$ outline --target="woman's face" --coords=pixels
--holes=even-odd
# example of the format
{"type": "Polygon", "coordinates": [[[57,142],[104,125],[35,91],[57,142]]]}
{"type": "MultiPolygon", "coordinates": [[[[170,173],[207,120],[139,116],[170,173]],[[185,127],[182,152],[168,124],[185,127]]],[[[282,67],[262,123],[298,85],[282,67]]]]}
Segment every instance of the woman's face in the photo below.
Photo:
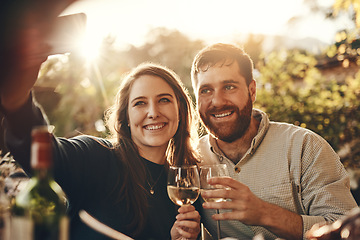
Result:
{"type": "Polygon", "coordinates": [[[130,92],[129,99],[128,114],[131,133],[131,138],[138,147],[140,151],[153,147],[162,147],[166,150],[169,141],[175,134],[177,130],[179,122],[179,111],[178,102],[172,88],[160,77],[149,75],[144,75],[135,80],[135,81],[130,92]]]}

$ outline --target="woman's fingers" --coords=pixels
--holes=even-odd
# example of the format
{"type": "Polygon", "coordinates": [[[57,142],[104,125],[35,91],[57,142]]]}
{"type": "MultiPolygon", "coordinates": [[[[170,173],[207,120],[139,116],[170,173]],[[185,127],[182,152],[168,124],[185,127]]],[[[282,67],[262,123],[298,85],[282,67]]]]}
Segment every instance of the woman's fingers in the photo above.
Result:
{"type": "Polygon", "coordinates": [[[186,206],[181,206],[178,210],[179,213],[176,217],[176,222],[174,223],[174,227],[176,228],[178,232],[183,238],[192,239],[196,239],[198,235],[200,232],[200,214],[196,211],[194,206],[190,205],[184,205],[186,206]]]}

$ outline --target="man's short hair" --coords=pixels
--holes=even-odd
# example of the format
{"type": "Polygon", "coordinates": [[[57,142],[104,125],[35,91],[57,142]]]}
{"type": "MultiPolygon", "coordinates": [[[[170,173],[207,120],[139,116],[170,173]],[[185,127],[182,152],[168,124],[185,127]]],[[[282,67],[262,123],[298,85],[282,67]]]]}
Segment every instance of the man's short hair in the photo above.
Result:
{"type": "Polygon", "coordinates": [[[191,74],[192,83],[194,91],[197,87],[198,80],[197,76],[200,71],[205,72],[211,67],[219,63],[222,65],[228,66],[235,62],[237,62],[240,70],[240,74],[244,77],[248,86],[253,79],[253,62],[248,54],[242,49],[236,46],[231,44],[218,43],[216,44],[210,45],[202,49],[195,57],[192,65],[191,74]]]}

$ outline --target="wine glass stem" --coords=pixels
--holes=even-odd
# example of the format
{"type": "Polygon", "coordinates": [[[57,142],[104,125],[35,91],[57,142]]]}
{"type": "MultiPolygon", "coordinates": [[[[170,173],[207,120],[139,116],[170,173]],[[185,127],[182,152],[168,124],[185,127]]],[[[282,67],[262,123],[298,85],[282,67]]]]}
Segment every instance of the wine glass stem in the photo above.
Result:
{"type": "MultiPolygon", "coordinates": [[[[218,220],[216,221],[217,227],[217,234],[218,240],[222,239],[221,238],[220,227],[220,221],[218,220]]],[[[219,209],[216,209],[216,213],[219,214],[219,209]]]]}

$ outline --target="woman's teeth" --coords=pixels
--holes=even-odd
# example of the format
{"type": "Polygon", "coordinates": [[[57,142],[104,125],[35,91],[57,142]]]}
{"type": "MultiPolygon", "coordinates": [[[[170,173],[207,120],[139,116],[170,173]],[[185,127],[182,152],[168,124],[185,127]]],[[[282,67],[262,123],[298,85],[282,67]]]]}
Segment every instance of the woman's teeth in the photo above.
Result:
{"type": "Polygon", "coordinates": [[[146,129],[149,130],[155,130],[163,128],[165,125],[166,124],[158,124],[156,125],[148,125],[144,128],[146,129]]]}

